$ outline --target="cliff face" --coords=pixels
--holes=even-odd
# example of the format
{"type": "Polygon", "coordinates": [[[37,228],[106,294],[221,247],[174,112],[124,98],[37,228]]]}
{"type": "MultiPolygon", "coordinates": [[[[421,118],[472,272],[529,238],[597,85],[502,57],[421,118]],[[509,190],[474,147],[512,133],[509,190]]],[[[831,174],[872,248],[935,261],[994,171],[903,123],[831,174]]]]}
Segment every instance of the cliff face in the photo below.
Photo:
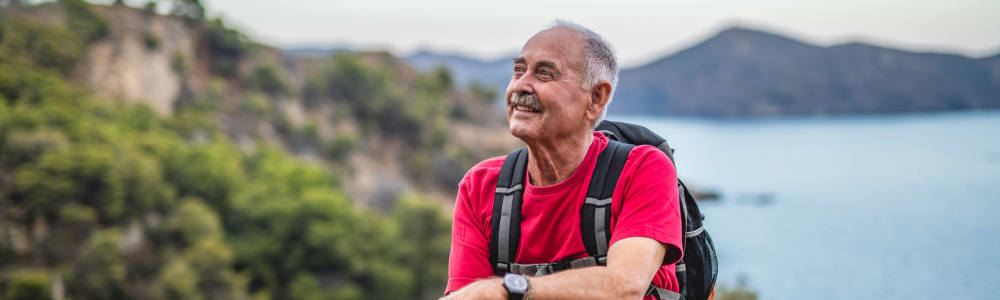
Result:
{"type": "Polygon", "coordinates": [[[109,22],[109,33],[107,37],[91,44],[86,57],[76,73],[77,78],[93,90],[98,96],[106,98],[119,98],[132,102],[144,102],[159,113],[168,114],[173,112],[175,102],[185,89],[198,93],[205,91],[209,75],[204,63],[205,53],[199,50],[200,33],[189,26],[181,19],[171,17],[145,13],[138,9],[118,5],[114,6],[93,6],[94,12],[109,22]],[[178,71],[184,63],[190,63],[189,76],[182,76],[178,71]]]}

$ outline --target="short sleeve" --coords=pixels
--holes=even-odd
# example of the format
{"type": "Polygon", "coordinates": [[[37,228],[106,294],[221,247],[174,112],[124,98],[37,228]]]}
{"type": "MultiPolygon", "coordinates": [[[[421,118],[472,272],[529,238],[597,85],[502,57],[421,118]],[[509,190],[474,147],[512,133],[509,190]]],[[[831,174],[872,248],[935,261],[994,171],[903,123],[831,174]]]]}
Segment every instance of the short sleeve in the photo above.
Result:
{"type": "Polygon", "coordinates": [[[619,179],[614,196],[622,200],[613,202],[612,211],[618,214],[613,218],[611,244],[628,237],[647,237],[658,241],[668,247],[663,264],[665,265],[677,263],[682,256],[682,235],[677,177],[673,165],[664,153],[650,146],[640,146],[633,149],[619,179]]]}
{"type": "Polygon", "coordinates": [[[487,229],[478,212],[482,204],[475,202],[482,197],[476,197],[481,193],[480,188],[476,186],[474,178],[477,172],[469,172],[459,185],[459,190],[456,197],[452,229],[452,239],[449,257],[448,274],[448,280],[445,294],[455,291],[476,280],[492,276],[493,272],[489,262],[488,235],[487,229]]]}

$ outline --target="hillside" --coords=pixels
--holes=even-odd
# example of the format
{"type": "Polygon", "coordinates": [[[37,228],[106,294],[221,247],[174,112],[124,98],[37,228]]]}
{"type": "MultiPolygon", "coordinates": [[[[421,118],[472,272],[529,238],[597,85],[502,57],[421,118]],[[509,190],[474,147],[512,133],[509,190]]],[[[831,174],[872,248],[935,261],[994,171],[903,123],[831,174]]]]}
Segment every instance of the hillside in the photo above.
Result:
{"type": "Polygon", "coordinates": [[[491,103],[494,95],[457,87],[448,71],[419,72],[387,53],[352,53],[315,57],[296,57],[253,41],[218,19],[205,19],[200,1],[178,1],[170,16],[122,5],[93,5],[77,0],[40,3],[0,2],[0,299],[434,299],[442,293],[446,272],[450,222],[448,204],[464,171],[476,161],[514,147],[491,103]]]}
{"type": "MultiPolygon", "coordinates": [[[[691,47],[638,67],[622,70],[619,88],[610,109],[610,113],[623,114],[671,115],[718,118],[785,116],[807,116],[993,109],[1000,108],[1000,55],[988,58],[974,59],[956,55],[933,53],[917,53],[884,48],[861,43],[851,43],[829,47],[815,46],[771,33],[736,27],[725,30],[691,47]]],[[[456,76],[476,79],[502,91],[509,79],[509,70],[500,66],[508,62],[481,62],[459,57],[422,53],[405,59],[409,61],[430,61],[449,66],[456,76]]]]}
{"type": "MultiPolygon", "coordinates": [[[[477,99],[495,97],[481,91],[452,88],[454,76],[415,69],[386,53],[335,51],[327,55],[287,52],[251,41],[219,21],[207,20],[201,29],[180,18],[147,13],[136,7],[95,5],[91,10],[108,23],[106,37],[91,42],[71,77],[75,81],[83,84],[101,98],[148,105],[162,115],[170,115],[183,106],[214,110],[219,125],[235,141],[247,149],[261,142],[281,144],[296,155],[312,160],[330,161],[333,144],[353,145],[351,151],[337,154],[349,166],[341,170],[351,173],[349,185],[353,196],[363,202],[379,202],[375,194],[395,193],[423,186],[422,190],[452,197],[454,183],[467,166],[484,154],[499,154],[517,143],[502,133],[500,114],[491,112],[489,104],[477,99]],[[374,88],[386,84],[393,85],[393,95],[356,94],[342,95],[328,89],[341,87],[335,76],[363,76],[367,74],[374,88]],[[426,141],[412,131],[424,131],[424,139],[441,139],[430,134],[451,128],[448,138],[457,140],[417,151],[426,141]],[[411,102],[429,97],[423,107],[408,104],[414,111],[393,111],[391,102],[411,102]],[[373,104],[367,97],[382,97],[386,103],[366,108],[364,103],[373,104]],[[414,164],[426,164],[421,169],[431,174],[406,172],[414,164]],[[405,126],[405,122],[417,122],[425,119],[437,121],[405,126]],[[423,87],[433,88],[432,95],[420,95],[423,87]],[[458,143],[464,138],[471,138],[476,142],[458,143]],[[473,150],[454,145],[472,145],[473,150]],[[476,153],[474,158],[460,153],[476,153]],[[340,71],[353,73],[332,74],[340,71]]],[[[53,4],[28,8],[35,15],[55,16],[53,4]]]]}

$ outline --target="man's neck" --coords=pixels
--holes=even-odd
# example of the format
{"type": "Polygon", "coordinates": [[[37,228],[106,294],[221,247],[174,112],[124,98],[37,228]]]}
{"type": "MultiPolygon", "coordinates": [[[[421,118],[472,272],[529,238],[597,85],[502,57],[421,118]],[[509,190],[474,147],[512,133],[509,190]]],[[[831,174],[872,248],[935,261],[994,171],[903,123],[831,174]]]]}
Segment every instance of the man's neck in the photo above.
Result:
{"type": "Polygon", "coordinates": [[[586,155],[593,141],[593,135],[589,130],[577,135],[561,137],[554,140],[528,143],[529,152],[528,171],[530,175],[529,180],[532,185],[540,187],[555,185],[565,180],[579,167],[586,155]]]}

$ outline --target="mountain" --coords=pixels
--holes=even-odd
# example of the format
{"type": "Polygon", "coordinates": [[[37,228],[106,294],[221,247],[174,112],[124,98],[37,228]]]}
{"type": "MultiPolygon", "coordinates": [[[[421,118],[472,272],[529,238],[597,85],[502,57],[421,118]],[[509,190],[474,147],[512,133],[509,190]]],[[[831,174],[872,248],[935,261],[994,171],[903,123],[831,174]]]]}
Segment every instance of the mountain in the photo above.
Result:
{"type": "Polygon", "coordinates": [[[715,117],[734,117],[788,115],[820,115],[938,111],[1000,108],[1000,81],[991,74],[997,69],[986,61],[948,54],[906,52],[859,43],[851,43],[829,47],[819,47],[777,35],[740,28],[733,28],[721,32],[696,46],[637,68],[625,70],[621,73],[619,99],[610,110],[616,113],[645,113],[715,117]]]}
{"type": "Polygon", "coordinates": [[[305,57],[318,58],[324,58],[332,55],[339,54],[343,54],[357,52],[347,47],[321,47],[316,46],[312,47],[300,47],[284,49],[282,51],[291,56],[305,57]]]}
{"type": "MultiPolygon", "coordinates": [[[[622,70],[618,90],[610,108],[610,113],[689,116],[717,118],[782,116],[791,115],[807,116],[993,109],[1000,108],[1000,55],[978,59],[949,54],[912,52],[890,49],[857,42],[826,47],[813,45],[775,34],[733,26],[694,46],[638,67],[622,70]]],[[[422,63],[430,61],[449,66],[459,82],[468,79],[481,81],[502,91],[509,79],[509,61],[484,62],[453,55],[440,55],[424,52],[403,59],[419,69],[422,63]]]]}
{"type": "Polygon", "coordinates": [[[482,61],[455,54],[443,54],[435,53],[427,50],[423,50],[403,58],[404,61],[418,70],[426,72],[440,66],[445,66],[450,69],[455,76],[456,82],[461,85],[469,84],[475,82],[489,86],[505,88],[511,76],[512,58],[517,54],[513,54],[506,58],[489,61],[482,61]]]}

